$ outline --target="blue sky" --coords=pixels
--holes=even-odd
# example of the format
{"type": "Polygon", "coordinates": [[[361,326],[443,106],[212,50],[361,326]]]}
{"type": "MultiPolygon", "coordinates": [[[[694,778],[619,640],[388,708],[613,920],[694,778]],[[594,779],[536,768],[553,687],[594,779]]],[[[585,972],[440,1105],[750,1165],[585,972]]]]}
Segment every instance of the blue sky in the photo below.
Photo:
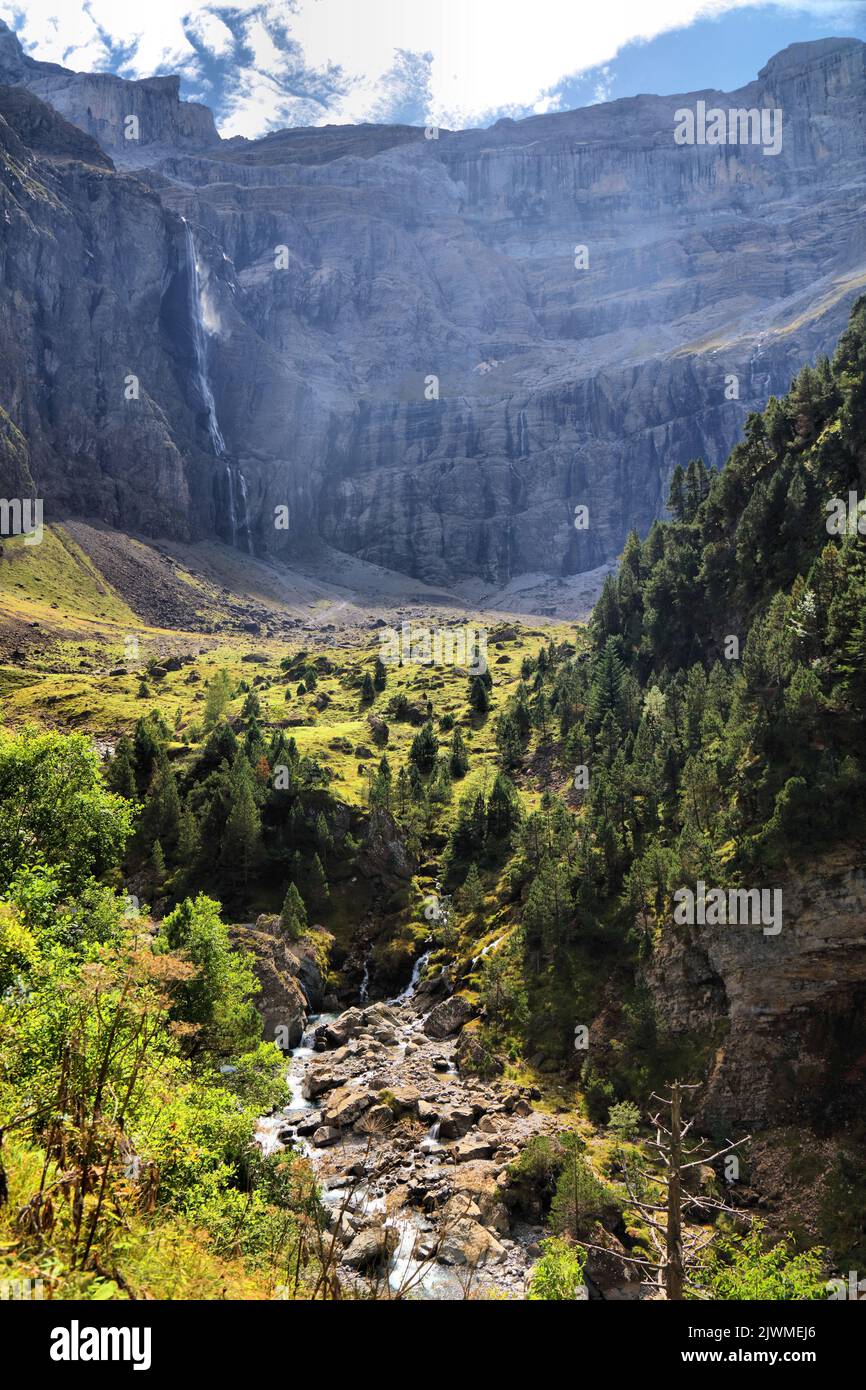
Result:
{"type": "Polygon", "coordinates": [[[866,0],[775,0],[758,6],[745,0],[439,0],[146,0],[0,0],[0,12],[32,55],[81,70],[112,71],[129,78],[179,71],[184,97],[209,103],[223,135],[256,136],[283,126],[365,121],[401,121],[458,128],[647,92],[669,93],[715,87],[726,91],[749,82],[770,56],[790,43],[829,36],[866,37],[866,0]]]}

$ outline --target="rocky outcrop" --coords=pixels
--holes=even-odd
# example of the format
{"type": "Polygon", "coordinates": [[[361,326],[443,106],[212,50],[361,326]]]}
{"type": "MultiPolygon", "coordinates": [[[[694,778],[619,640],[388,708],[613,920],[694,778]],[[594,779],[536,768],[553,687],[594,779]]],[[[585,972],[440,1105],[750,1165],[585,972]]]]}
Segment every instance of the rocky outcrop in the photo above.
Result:
{"type": "Polygon", "coordinates": [[[568,575],[601,566],[618,553],[631,526],[643,531],[663,509],[671,469],[698,454],[719,465],[740,434],[746,413],[786,386],[803,362],[831,348],[866,277],[866,232],[861,214],[866,171],[866,47],[856,40],[828,40],[786,49],[740,92],[647,96],[427,139],[406,127],[288,131],[257,141],[218,141],[206,111],[178,101],[175,78],[132,83],[32,63],[6,29],[0,31],[0,79],[26,87],[101,144],[134,178],[71,163],[61,172],[30,119],[19,135],[31,155],[5,150],[3,342],[0,405],[30,444],[49,516],[67,508],[127,529],[188,539],[213,534],[244,549],[291,558],[322,542],[436,584],[464,581],[474,594],[521,573],[568,575]],[[769,158],[758,145],[676,145],[674,112],[701,99],[724,107],[778,107],[784,116],[782,149],[769,158]],[[188,260],[178,213],[194,225],[207,374],[224,453],[220,451],[192,351],[188,260]],[[139,376],[142,394],[133,409],[122,393],[127,373],[139,376]],[[126,141],[120,117],[138,116],[141,138],[126,141]],[[289,529],[274,529],[275,507],[289,507],[289,529]],[[589,509],[588,528],[574,528],[579,505],[589,509]]]}
{"type": "Polygon", "coordinates": [[[370,812],[358,862],[358,866],[366,876],[376,877],[388,882],[408,881],[417,872],[418,861],[407,845],[404,834],[394,817],[384,807],[374,806],[370,812]]]}
{"type": "Polygon", "coordinates": [[[203,105],[179,101],[180,78],[174,75],[138,80],[124,80],[111,74],[75,72],[52,63],[35,60],[24,54],[13,32],[0,21],[0,82],[22,85],[80,129],[86,131],[103,150],[117,150],[132,164],[138,151],[171,150],[179,148],[201,151],[220,143],[210,110],[203,105]]]}
{"type": "Polygon", "coordinates": [[[324,942],[320,940],[318,947],[308,940],[290,944],[276,916],[261,916],[254,925],[235,925],[230,928],[230,936],[235,946],[251,954],[254,971],[261,989],[255,1001],[262,1020],[264,1037],[268,1041],[276,1041],[285,1051],[300,1044],[309,1014],[321,1008],[324,987],[319,956],[324,942]]]}
{"type": "Polygon", "coordinates": [[[793,1122],[821,1128],[845,1125],[860,1114],[866,1065],[866,870],[841,855],[828,856],[782,881],[782,931],[766,936],[759,925],[666,928],[643,972],[667,1031],[674,1037],[720,1038],[699,1107],[704,1128],[737,1125],[750,1128],[793,1122]]]}

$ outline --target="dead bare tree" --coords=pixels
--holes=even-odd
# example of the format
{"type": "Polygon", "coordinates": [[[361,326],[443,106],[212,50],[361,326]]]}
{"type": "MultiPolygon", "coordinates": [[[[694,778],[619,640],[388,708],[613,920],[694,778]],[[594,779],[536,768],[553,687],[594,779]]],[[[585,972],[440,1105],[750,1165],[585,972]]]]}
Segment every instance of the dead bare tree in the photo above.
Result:
{"type": "MultiPolygon", "coordinates": [[[[742,1212],[721,1200],[688,1190],[688,1172],[713,1163],[748,1143],[751,1136],[728,1142],[712,1153],[708,1141],[702,1139],[689,1146],[685,1143],[695,1119],[683,1120],[684,1093],[696,1091],[701,1083],[687,1085],[674,1081],[667,1097],[653,1093],[650,1099],[669,1110],[669,1125],[663,1122],[661,1110],[650,1117],[656,1136],[648,1142],[661,1163],[657,1172],[623,1162],[622,1173],[629,1202],[648,1229],[655,1257],[619,1256],[643,1269],[643,1287],[649,1287],[669,1300],[683,1300],[686,1288],[697,1298],[705,1297],[699,1277],[706,1268],[700,1256],[716,1237],[716,1228],[692,1229],[686,1222],[687,1216],[708,1217],[722,1213],[741,1218],[742,1212]]],[[[579,1241],[587,1250],[604,1250],[588,1242],[579,1241]]]]}

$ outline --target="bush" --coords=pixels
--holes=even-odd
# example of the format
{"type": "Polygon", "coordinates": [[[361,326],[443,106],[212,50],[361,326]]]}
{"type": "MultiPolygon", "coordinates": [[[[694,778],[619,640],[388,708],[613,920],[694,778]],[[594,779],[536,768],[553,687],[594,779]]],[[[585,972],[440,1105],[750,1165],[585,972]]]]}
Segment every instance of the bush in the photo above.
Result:
{"type": "Polygon", "coordinates": [[[528,1296],[529,1301],[575,1301],[583,1289],[583,1274],[586,1256],[585,1252],[562,1237],[553,1236],[542,1243],[543,1254],[541,1259],[532,1270],[528,1296]]]}

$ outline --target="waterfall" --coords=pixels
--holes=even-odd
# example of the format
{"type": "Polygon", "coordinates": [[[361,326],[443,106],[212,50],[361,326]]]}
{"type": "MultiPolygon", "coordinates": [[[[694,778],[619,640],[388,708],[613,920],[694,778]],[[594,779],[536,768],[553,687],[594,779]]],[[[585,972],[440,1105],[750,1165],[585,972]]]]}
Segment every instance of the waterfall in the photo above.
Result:
{"type": "MultiPolygon", "coordinates": [[[[208,429],[214,453],[219,457],[224,456],[226,447],[218,422],[215,401],[207,370],[207,339],[202,314],[200,278],[194,238],[190,223],[184,218],[186,245],[189,313],[198,388],[206,410],[208,429]]],[[[231,545],[237,546],[239,535],[243,537],[243,548],[250,554],[254,554],[249,518],[248,495],[246,481],[242,472],[237,469],[237,488],[235,481],[235,470],[226,462],[225,471],[231,545]]]]}
{"type": "Polygon", "coordinates": [[[253,548],[249,522],[248,498],[246,482],[243,473],[238,469],[238,474],[242,505],[242,525],[246,550],[249,554],[253,554],[253,548]]]}
{"type": "MultiPolygon", "coordinates": [[[[207,344],[201,309],[199,272],[194,239],[190,224],[184,219],[186,245],[189,312],[198,388],[206,409],[209,433],[214,451],[218,457],[225,453],[225,442],[218,423],[214,398],[207,374],[207,344]]],[[[235,526],[234,507],[232,502],[232,522],[235,526]]]]}
{"type": "Polygon", "coordinates": [[[231,467],[227,464],[225,470],[227,482],[228,505],[230,526],[231,542],[234,547],[237,542],[237,521],[233,474],[231,467]]]}
{"type": "Polygon", "coordinates": [[[428,950],[417,959],[414,965],[410,981],[407,987],[399,994],[394,1002],[398,1002],[410,999],[415,993],[423,972],[432,953],[432,950],[428,950]]]}

